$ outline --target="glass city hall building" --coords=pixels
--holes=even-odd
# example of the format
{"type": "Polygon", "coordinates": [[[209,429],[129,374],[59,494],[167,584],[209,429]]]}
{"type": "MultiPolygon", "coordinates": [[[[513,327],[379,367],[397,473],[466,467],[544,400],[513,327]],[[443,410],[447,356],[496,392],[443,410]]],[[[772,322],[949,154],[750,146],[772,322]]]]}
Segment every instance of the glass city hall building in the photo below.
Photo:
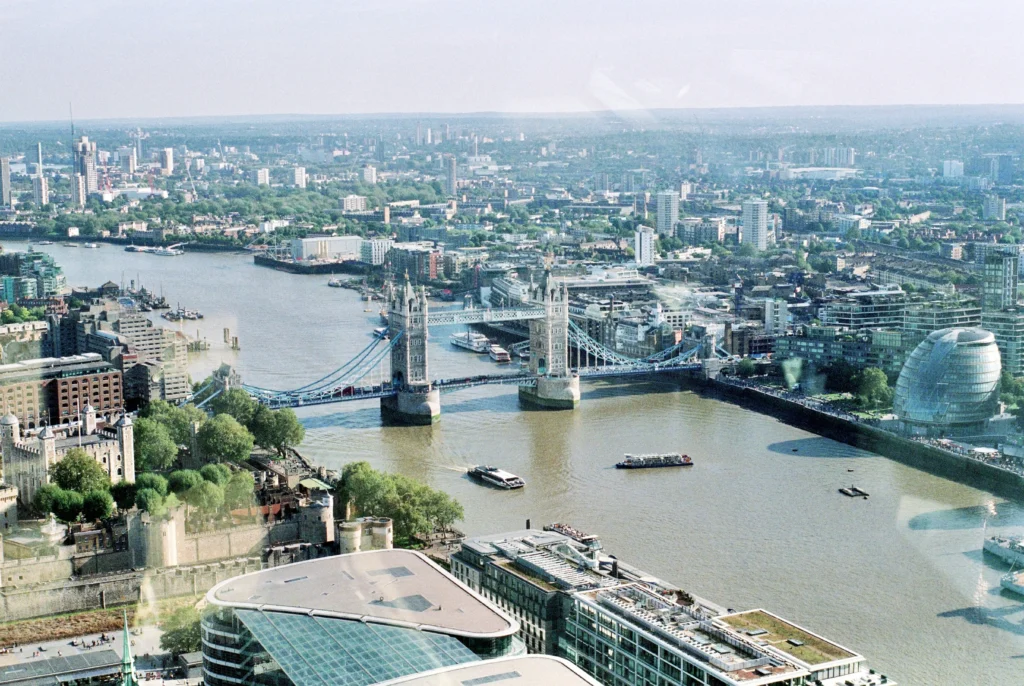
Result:
{"type": "Polygon", "coordinates": [[[362,686],[384,682],[410,675],[498,657],[524,655],[526,647],[516,634],[520,627],[515,620],[462,584],[419,553],[405,550],[381,550],[323,558],[256,572],[224,581],[207,592],[209,608],[202,620],[203,667],[205,683],[212,686],[234,686],[238,684],[362,686]]]}

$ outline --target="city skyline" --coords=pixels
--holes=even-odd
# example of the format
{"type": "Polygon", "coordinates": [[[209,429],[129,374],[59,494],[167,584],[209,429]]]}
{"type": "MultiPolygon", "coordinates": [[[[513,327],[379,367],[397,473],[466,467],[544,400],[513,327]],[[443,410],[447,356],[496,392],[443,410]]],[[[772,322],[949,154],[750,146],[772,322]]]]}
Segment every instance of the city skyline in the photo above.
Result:
{"type": "Polygon", "coordinates": [[[7,67],[0,80],[5,99],[0,122],[56,121],[66,118],[70,101],[81,119],[311,114],[315,115],[457,112],[564,113],[611,111],[643,117],[644,112],[666,109],[800,106],[1022,103],[1024,96],[1013,87],[1024,75],[1012,53],[1013,29],[1024,16],[1024,8],[1006,1],[971,7],[950,1],[929,3],[927,16],[913,3],[789,1],[780,7],[739,0],[710,8],[694,3],[645,2],[631,6],[627,17],[612,3],[585,4],[572,0],[551,6],[533,1],[484,8],[467,2],[307,3],[298,8],[259,0],[240,6],[238,2],[203,3],[188,0],[165,7],[139,6],[119,0],[90,3],[11,1],[0,10],[0,37],[8,48],[7,67]],[[39,27],[43,25],[47,59],[39,59],[39,27]]]}

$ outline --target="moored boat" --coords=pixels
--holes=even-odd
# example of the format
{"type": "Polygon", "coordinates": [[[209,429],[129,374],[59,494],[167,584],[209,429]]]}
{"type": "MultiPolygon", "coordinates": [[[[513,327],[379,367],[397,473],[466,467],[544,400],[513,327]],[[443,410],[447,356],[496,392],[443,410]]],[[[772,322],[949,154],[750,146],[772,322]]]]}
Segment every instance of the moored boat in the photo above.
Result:
{"type": "Polygon", "coordinates": [[[861,497],[866,498],[870,495],[867,492],[857,487],[851,485],[850,487],[844,487],[837,489],[840,493],[849,497],[861,497]]]}
{"type": "Polygon", "coordinates": [[[450,337],[450,342],[457,347],[480,353],[488,353],[491,346],[489,339],[482,334],[473,331],[453,333],[450,337]]]}
{"type": "Polygon", "coordinates": [[[492,360],[499,363],[511,363],[511,357],[507,350],[498,345],[495,344],[490,346],[489,350],[489,354],[492,360]]]}
{"type": "Polygon", "coordinates": [[[984,541],[983,548],[984,551],[994,555],[1008,564],[1016,564],[1024,566],[1024,539],[1018,536],[1012,536],[1008,537],[1000,536],[991,536],[984,541]]]}
{"type": "Polygon", "coordinates": [[[502,489],[509,490],[521,488],[525,486],[525,482],[519,477],[511,473],[492,466],[479,465],[471,468],[468,472],[469,476],[476,478],[489,484],[502,489]]]}
{"type": "Polygon", "coordinates": [[[336,277],[332,277],[327,283],[328,287],[340,288],[345,287],[345,282],[341,279],[336,277]]]}
{"type": "Polygon", "coordinates": [[[693,465],[693,461],[688,455],[677,453],[664,453],[660,454],[646,454],[636,455],[626,454],[625,459],[615,464],[616,469],[636,469],[670,467],[684,467],[693,465]]]}
{"type": "Polygon", "coordinates": [[[1000,583],[1002,588],[1021,596],[1024,596],[1024,571],[1015,572],[1011,571],[1002,577],[1000,583]]]}

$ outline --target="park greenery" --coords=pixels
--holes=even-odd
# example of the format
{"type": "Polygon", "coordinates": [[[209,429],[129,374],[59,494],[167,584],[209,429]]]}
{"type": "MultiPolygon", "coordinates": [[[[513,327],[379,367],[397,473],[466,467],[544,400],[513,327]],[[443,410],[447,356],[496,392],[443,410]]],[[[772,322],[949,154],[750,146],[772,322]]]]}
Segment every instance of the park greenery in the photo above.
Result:
{"type": "Polygon", "coordinates": [[[196,606],[188,605],[177,609],[159,622],[159,627],[163,633],[160,638],[160,648],[175,655],[200,651],[202,644],[200,629],[200,614],[196,606]]]}
{"type": "Polygon", "coordinates": [[[53,513],[58,520],[72,523],[82,517],[89,521],[107,517],[113,512],[115,502],[110,492],[110,480],[102,466],[81,448],[72,448],[64,457],[50,468],[50,483],[39,488],[33,498],[33,505],[40,513],[53,513]]]}
{"type": "Polygon", "coordinates": [[[434,530],[450,528],[454,523],[464,517],[463,507],[449,495],[403,475],[374,470],[367,462],[354,462],[344,467],[336,495],[338,503],[349,503],[359,516],[389,517],[393,522],[395,539],[400,545],[409,545],[416,536],[427,534],[434,530]]]}

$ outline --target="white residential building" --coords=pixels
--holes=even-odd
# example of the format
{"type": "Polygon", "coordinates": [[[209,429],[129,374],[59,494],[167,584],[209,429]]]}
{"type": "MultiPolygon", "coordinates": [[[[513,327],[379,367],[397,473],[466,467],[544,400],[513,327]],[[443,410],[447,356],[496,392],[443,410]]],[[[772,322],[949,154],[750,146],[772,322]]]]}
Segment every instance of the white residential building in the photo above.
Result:
{"type": "Polygon", "coordinates": [[[365,211],[367,208],[367,198],[363,196],[351,194],[342,199],[342,207],[343,211],[365,211]]]}
{"type": "Polygon", "coordinates": [[[253,178],[255,184],[261,186],[270,186],[270,170],[267,168],[262,168],[254,171],[253,178]]]}
{"type": "Polygon", "coordinates": [[[654,230],[649,227],[642,227],[634,233],[634,246],[635,260],[638,267],[645,267],[654,265],[655,234],[654,230]]]}
{"type": "Polygon", "coordinates": [[[785,335],[788,318],[788,305],[786,301],[779,299],[765,299],[764,318],[764,325],[765,333],[769,335],[785,335]]]}
{"type": "Polygon", "coordinates": [[[767,249],[768,227],[767,201],[758,199],[751,199],[743,202],[742,207],[742,218],[743,222],[741,244],[749,244],[754,246],[757,250],[762,251],[767,249]]]}
{"type": "Polygon", "coordinates": [[[50,195],[49,193],[48,180],[45,176],[34,176],[32,180],[33,190],[33,200],[37,207],[41,207],[49,203],[50,195]]]}
{"type": "Polygon", "coordinates": [[[374,265],[380,265],[384,263],[386,255],[394,244],[394,240],[378,238],[362,240],[360,258],[362,262],[374,265]]]}
{"type": "Polygon", "coordinates": [[[964,171],[964,165],[962,161],[956,160],[945,160],[943,163],[943,178],[962,178],[964,171]]]}
{"type": "Polygon", "coordinates": [[[293,171],[293,185],[298,188],[304,189],[307,185],[307,175],[305,167],[295,167],[293,171]]]}
{"type": "Polygon", "coordinates": [[[363,170],[363,179],[365,183],[372,184],[377,184],[377,168],[371,165],[367,165],[363,170]]]}
{"type": "Polygon", "coordinates": [[[660,236],[675,236],[675,229],[678,222],[679,214],[679,203],[680,197],[678,191],[662,191],[657,194],[657,231],[660,236]]]}

